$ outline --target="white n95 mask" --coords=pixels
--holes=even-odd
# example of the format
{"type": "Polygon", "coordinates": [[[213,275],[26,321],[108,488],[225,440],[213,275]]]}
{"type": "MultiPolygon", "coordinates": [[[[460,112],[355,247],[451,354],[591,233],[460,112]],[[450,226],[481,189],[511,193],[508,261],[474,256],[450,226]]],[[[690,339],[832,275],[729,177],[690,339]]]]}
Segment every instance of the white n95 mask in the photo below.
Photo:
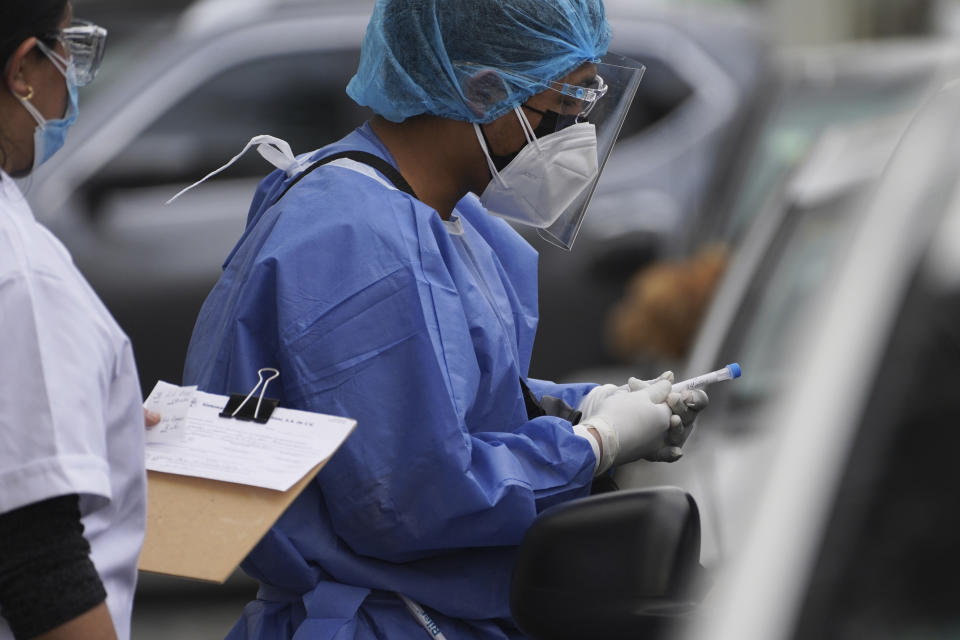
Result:
{"type": "Polygon", "coordinates": [[[493,178],[480,196],[480,202],[491,214],[526,225],[541,229],[551,226],[575,200],[590,188],[599,173],[596,131],[594,125],[586,122],[574,124],[538,139],[520,106],[515,111],[529,143],[500,172],[496,169],[479,126],[474,124],[475,131],[488,163],[493,178]]]}

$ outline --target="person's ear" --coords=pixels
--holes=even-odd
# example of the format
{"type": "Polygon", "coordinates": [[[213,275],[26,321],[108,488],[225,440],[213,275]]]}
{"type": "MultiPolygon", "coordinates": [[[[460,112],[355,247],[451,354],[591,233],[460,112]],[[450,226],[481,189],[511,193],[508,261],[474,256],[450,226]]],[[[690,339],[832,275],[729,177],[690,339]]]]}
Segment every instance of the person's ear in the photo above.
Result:
{"type": "Polygon", "coordinates": [[[25,98],[31,95],[33,90],[29,78],[32,67],[30,53],[36,45],[38,40],[34,37],[30,37],[23,41],[11,55],[4,70],[4,82],[9,90],[18,97],[25,98]]]}
{"type": "Polygon", "coordinates": [[[494,69],[484,69],[468,77],[465,82],[463,88],[468,107],[479,118],[485,117],[492,107],[507,97],[508,92],[500,75],[494,69]]]}

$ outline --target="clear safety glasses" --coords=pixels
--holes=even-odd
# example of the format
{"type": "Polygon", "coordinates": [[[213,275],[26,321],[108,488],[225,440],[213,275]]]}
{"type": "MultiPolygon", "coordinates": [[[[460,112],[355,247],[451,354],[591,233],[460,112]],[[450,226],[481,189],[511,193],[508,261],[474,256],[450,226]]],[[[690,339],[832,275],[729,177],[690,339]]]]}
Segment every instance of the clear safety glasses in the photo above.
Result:
{"type": "Polygon", "coordinates": [[[576,115],[578,122],[586,121],[593,108],[607,93],[609,88],[600,75],[596,75],[587,85],[574,85],[553,82],[548,84],[548,88],[563,94],[566,98],[562,104],[563,115],[576,115]]]}
{"type": "Polygon", "coordinates": [[[607,92],[608,87],[601,76],[597,75],[591,82],[589,86],[581,86],[564,84],[549,88],[564,96],[559,105],[552,109],[540,109],[525,103],[521,107],[542,116],[537,132],[541,136],[540,128],[545,127],[548,133],[553,133],[575,124],[589,121],[589,116],[594,107],[607,92]]]}
{"type": "Polygon", "coordinates": [[[41,49],[55,60],[64,66],[62,70],[65,74],[72,68],[73,80],[78,86],[84,86],[90,83],[96,75],[102,60],[106,42],[107,30],[90,22],[79,20],[74,20],[69,27],[47,35],[50,39],[55,39],[62,44],[67,53],[66,59],[39,43],[41,49]]]}
{"type": "MultiPolygon", "coordinates": [[[[562,115],[578,117],[578,121],[585,121],[594,107],[607,93],[609,88],[601,75],[597,75],[585,84],[577,85],[555,81],[545,82],[520,74],[502,71],[498,69],[498,73],[505,78],[514,79],[519,86],[541,87],[544,91],[551,90],[561,94],[566,97],[562,105],[562,115]]],[[[471,65],[462,65],[466,68],[471,65]]]]}

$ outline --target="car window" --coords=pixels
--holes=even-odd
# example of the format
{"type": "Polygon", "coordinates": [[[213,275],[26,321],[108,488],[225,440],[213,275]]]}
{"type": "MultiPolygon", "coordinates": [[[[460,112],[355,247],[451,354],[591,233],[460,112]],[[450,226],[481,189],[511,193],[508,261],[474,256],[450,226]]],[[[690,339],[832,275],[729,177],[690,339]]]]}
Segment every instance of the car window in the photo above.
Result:
{"type": "Polygon", "coordinates": [[[789,217],[780,243],[771,250],[774,260],[765,268],[769,271],[761,290],[756,292],[750,315],[735,329],[742,340],[723,361],[739,361],[749,375],[728,388],[734,398],[739,401],[760,400],[776,390],[790,370],[784,360],[789,346],[787,338],[801,326],[814,296],[820,291],[834,268],[848,229],[845,209],[856,196],[848,195],[813,209],[797,210],[789,217]]]}
{"type": "Polygon", "coordinates": [[[681,107],[692,94],[692,89],[673,69],[657,57],[644,57],[643,63],[646,68],[635,97],[628,112],[618,139],[622,139],[635,135],[660,122],[681,107]]]}
{"type": "Polygon", "coordinates": [[[60,218],[71,226],[58,228],[75,259],[133,342],[146,394],[157,379],[179,381],[184,355],[199,306],[218,277],[223,261],[241,235],[257,182],[274,169],[253,149],[240,162],[168,208],[163,203],[185,186],[196,181],[234,157],[255,134],[268,133],[287,140],[298,154],[333,142],[363,122],[368,115],[345,95],[344,88],[357,65],[358,51],[350,51],[293,53],[239,63],[196,87],[182,87],[185,96],[152,123],[140,123],[144,131],[75,191],[64,207],[71,214],[60,218]]]}
{"type": "MultiPolygon", "coordinates": [[[[106,165],[87,187],[87,196],[93,208],[117,189],[193,182],[225,163],[240,151],[249,139],[258,134],[270,134],[289,141],[297,154],[331,143],[364,121],[368,113],[346,96],[345,87],[359,58],[358,50],[322,53],[312,52],[280,55],[241,64],[229,69],[192,91],[151,125],[106,165]]],[[[222,178],[260,177],[269,172],[270,166],[254,151],[238,161],[222,178]]]]}
{"type": "MultiPolygon", "coordinates": [[[[728,404],[742,408],[760,403],[789,381],[789,363],[784,361],[791,344],[791,337],[805,325],[805,314],[810,313],[811,304],[826,283],[838,260],[850,229],[850,212],[855,210],[854,201],[865,194],[861,189],[855,189],[815,206],[802,207],[796,204],[788,211],[784,221],[740,304],[740,308],[720,351],[718,362],[740,362],[745,374],[736,384],[715,386],[711,391],[711,404],[717,407],[728,404]]],[[[737,422],[738,429],[750,426],[737,422]]]]}
{"type": "Polygon", "coordinates": [[[763,207],[764,201],[789,178],[792,171],[797,168],[821,133],[832,126],[842,126],[884,117],[913,108],[922,96],[929,80],[927,76],[920,74],[910,78],[841,78],[830,82],[821,77],[801,78],[790,82],[776,90],[775,97],[771,99],[754,144],[744,146],[746,153],[735,160],[737,167],[734,171],[739,177],[730,182],[736,188],[725,195],[725,210],[712,219],[720,230],[707,225],[702,234],[705,238],[722,238],[735,246],[763,207]]]}
{"type": "Polygon", "coordinates": [[[828,128],[817,139],[777,199],[769,207],[765,215],[776,223],[776,230],[770,240],[756,236],[750,242],[763,243],[763,258],[753,270],[734,319],[729,326],[718,355],[717,362],[739,361],[748,374],[736,384],[716,389],[714,400],[720,405],[730,401],[741,406],[760,403],[790,382],[790,366],[786,359],[794,337],[804,328],[817,298],[830,283],[852,228],[851,222],[882,176],[886,165],[910,119],[905,116],[876,118],[828,128]]]}
{"type": "Polygon", "coordinates": [[[960,413],[960,338],[960,289],[937,291],[926,278],[917,278],[913,283],[881,365],[877,367],[869,402],[863,415],[804,604],[793,638],[824,640],[944,639],[960,637],[960,560],[956,542],[960,519],[956,489],[960,484],[960,466],[956,461],[960,440],[957,418],[960,413]]]}

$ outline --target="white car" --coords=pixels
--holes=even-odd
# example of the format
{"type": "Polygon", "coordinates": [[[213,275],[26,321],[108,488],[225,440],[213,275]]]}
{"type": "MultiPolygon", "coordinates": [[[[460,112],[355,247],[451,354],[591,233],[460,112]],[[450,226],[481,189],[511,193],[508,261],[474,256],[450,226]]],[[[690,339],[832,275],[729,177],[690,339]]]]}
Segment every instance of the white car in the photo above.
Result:
{"type": "MultiPolygon", "coordinates": [[[[712,398],[682,461],[673,465],[636,464],[616,474],[623,490],[564,505],[544,515],[522,548],[515,585],[514,614],[533,639],[581,637],[587,621],[593,637],[686,640],[757,640],[955,638],[960,627],[956,609],[960,575],[956,542],[960,465],[955,464],[960,404],[960,115],[960,83],[954,80],[938,91],[934,85],[923,104],[898,116],[826,131],[776,206],[751,229],[718,296],[693,358],[705,371],[736,357],[743,366],[743,378],[711,387],[712,398]],[[581,569],[578,579],[544,565],[542,549],[581,569]],[[592,596],[612,585],[632,590],[630,601],[592,596]],[[584,602],[587,606],[550,609],[543,602],[584,602]],[[708,567],[705,573],[690,570],[700,560],[708,567]]],[[[960,77],[960,66],[946,67],[946,77],[960,77]]]]}
{"type": "Polygon", "coordinates": [[[763,469],[740,469],[742,487],[748,482],[760,487],[731,548],[736,548],[688,638],[776,640],[782,638],[947,638],[957,634],[956,599],[960,586],[955,546],[957,466],[953,460],[959,406],[954,388],[960,381],[960,342],[957,331],[960,308],[960,237],[960,86],[951,84],[931,98],[914,118],[884,173],[836,230],[824,229],[814,215],[792,233],[830,235],[839,240],[820,294],[798,309],[802,321],[777,367],[774,387],[757,411],[756,427],[770,430],[763,469]]]}

